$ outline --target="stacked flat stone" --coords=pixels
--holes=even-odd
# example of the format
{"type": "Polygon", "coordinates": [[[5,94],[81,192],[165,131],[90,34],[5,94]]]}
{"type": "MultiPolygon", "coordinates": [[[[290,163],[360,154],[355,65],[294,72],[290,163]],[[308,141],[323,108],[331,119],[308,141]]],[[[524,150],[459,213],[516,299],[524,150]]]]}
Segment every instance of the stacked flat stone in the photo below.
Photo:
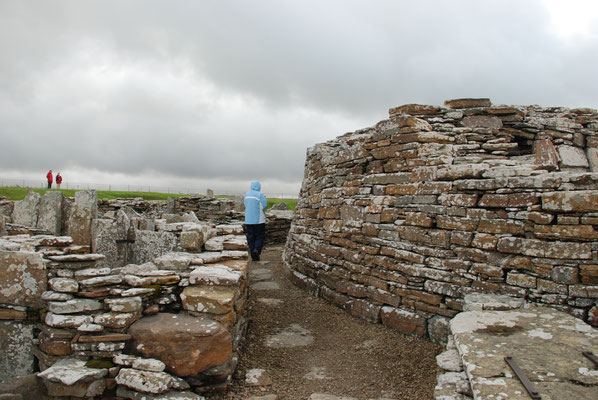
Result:
{"type": "Polygon", "coordinates": [[[161,215],[167,212],[167,205],[165,201],[151,200],[144,200],[141,198],[119,198],[115,199],[98,199],[98,210],[102,215],[110,212],[115,213],[119,210],[125,208],[129,208],[142,215],[148,218],[160,218],[161,215]]]}
{"type": "Polygon", "coordinates": [[[265,244],[269,245],[278,244],[283,244],[286,242],[294,214],[293,210],[276,210],[272,209],[267,212],[265,244]]]}
{"type": "Polygon", "coordinates": [[[0,348],[2,352],[0,359],[0,381],[9,378],[26,375],[32,372],[35,364],[33,343],[40,313],[45,305],[42,296],[47,288],[47,275],[45,254],[61,254],[83,250],[77,246],[72,246],[72,238],[66,237],[17,235],[0,237],[0,295],[0,348]]]}
{"type": "Polygon", "coordinates": [[[310,148],[307,153],[305,176],[285,252],[285,262],[295,283],[358,316],[405,332],[425,336],[433,332],[432,340],[443,340],[449,319],[462,310],[463,297],[472,291],[505,294],[554,307],[598,326],[598,230],[598,113],[594,109],[529,106],[493,106],[488,99],[460,99],[445,102],[445,107],[407,105],[390,110],[390,118],[376,125],[310,148]]]}
{"type": "Polygon", "coordinates": [[[214,222],[227,223],[239,219],[238,213],[235,209],[235,205],[234,200],[226,198],[217,198],[202,196],[189,196],[169,200],[169,212],[180,214],[192,212],[201,220],[214,222]]]}
{"type": "MultiPolygon", "coordinates": [[[[240,225],[224,225],[212,226],[186,222],[182,231],[201,232],[205,241],[192,252],[168,252],[146,263],[111,267],[103,254],[89,253],[90,246],[76,245],[71,237],[40,236],[11,236],[0,239],[0,268],[16,274],[5,274],[0,282],[1,304],[14,304],[1,310],[0,316],[14,320],[25,319],[44,306],[37,347],[32,348],[34,320],[28,336],[15,331],[6,338],[20,337],[20,359],[6,357],[6,370],[14,369],[25,374],[33,370],[33,354],[38,360],[40,369],[44,371],[56,365],[56,369],[40,375],[52,396],[93,397],[107,389],[119,389],[123,398],[138,398],[136,392],[174,396],[169,398],[201,398],[192,392],[171,393],[186,386],[200,392],[228,387],[239,357],[239,345],[247,329],[247,244],[240,225]],[[92,376],[86,373],[73,380],[69,365],[76,371],[83,368],[80,361],[122,359],[128,352],[144,356],[147,348],[156,348],[160,340],[177,346],[157,356],[166,360],[167,371],[135,372],[136,368],[128,366],[121,376],[117,367],[92,376]],[[140,330],[137,326],[149,326],[153,336],[144,347],[144,336],[135,334],[140,330]],[[181,343],[174,339],[173,332],[180,321],[186,321],[181,343]],[[142,383],[155,378],[162,383],[143,389],[142,383]],[[187,368],[179,375],[181,362],[187,368]],[[184,354],[193,356],[194,360],[186,359],[184,354]],[[170,318],[171,323],[164,323],[164,318],[170,318]],[[22,370],[16,367],[20,363],[24,364],[22,370]]],[[[129,221],[124,217],[117,220],[122,223],[129,221]]],[[[7,345],[16,350],[12,342],[7,345]]]]}

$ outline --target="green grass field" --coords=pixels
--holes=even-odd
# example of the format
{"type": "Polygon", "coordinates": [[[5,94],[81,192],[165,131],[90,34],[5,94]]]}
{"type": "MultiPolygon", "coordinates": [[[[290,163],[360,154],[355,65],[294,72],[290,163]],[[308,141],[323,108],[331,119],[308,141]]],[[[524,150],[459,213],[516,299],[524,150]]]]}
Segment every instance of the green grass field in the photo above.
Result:
{"type": "MultiPolygon", "coordinates": [[[[141,192],[119,191],[106,191],[98,190],[97,193],[98,199],[134,198],[139,197],[143,198],[145,200],[162,200],[166,201],[169,197],[175,198],[188,196],[184,194],[160,193],[156,192],[141,192]]],[[[28,189],[21,187],[0,187],[0,197],[7,197],[11,200],[21,200],[25,198],[28,189]]],[[[294,210],[298,199],[268,199],[268,209],[273,205],[284,201],[290,209],[294,210]]],[[[74,193],[78,190],[70,189],[34,189],[32,190],[43,195],[47,190],[56,191],[61,191],[65,197],[74,197],[74,193]]]]}

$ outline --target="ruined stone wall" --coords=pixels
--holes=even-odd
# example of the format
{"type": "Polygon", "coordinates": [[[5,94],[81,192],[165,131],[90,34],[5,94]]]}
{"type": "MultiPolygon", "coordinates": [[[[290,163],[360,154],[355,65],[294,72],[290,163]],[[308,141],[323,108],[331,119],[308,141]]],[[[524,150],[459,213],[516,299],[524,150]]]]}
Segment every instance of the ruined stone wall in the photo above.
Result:
{"type": "Polygon", "coordinates": [[[45,211],[39,212],[39,197],[30,194],[25,201],[13,203],[10,220],[14,222],[15,210],[29,216],[28,226],[8,223],[7,235],[0,238],[0,351],[3,356],[0,365],[0,381],[41,371],[39,375],[50,398],[109,396],[132,399],[153,394],[196,399],[203,398],[189,391],[201,392],[226,389],[230,383],[247,326],[247,245],[242,226],[200,222],[193,213],[184,215],[164,214],[158,219],[145,218],[126,206],[105,211],[99,219],[94,191],[78,193],[71,207],[68,229],[74,236],[38,235],[37,222],[47,216],[45,211]]]}
{"type": "Polygon", "coordinates": [[[407,105],[390,110],[390,117],[373,127],[357,131],[308,149],[303,185],[285,251],[285,264],[296,284],[360,317],[407,332],[440,340],[445,337],[447,321],[461,310],[464,296],[475,291],[503,294],[554,307],[598,325],[598,173],[598,113],[591,109],[544,108],[537,106],[493,106],[488,99],[462,99],[445,102],[445,107],[407,105]]]}

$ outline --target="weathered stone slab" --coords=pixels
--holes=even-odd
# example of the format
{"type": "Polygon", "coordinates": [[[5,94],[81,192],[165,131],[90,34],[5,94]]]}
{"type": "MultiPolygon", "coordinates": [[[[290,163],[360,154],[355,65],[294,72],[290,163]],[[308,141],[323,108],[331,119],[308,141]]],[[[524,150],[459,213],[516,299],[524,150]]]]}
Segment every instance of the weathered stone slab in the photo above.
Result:
{"type": "Polygon", "coordinates": [[[456,99],[446,100],[444,103],[445,107],[453,109],[473,108],[482,107],[489,107],[493,105],[490,100],[486,98],[463,98],[461,99],[456,99]]]}
{"type": "Polygon", "coordinates": [[[61,293],[76,293],[79,289],[79,285],[77,281],[73,279],[67,278],[52,278],[48,283],[51,289],[56,292],[61,293]]]}
{"type": "Polygon", "coordinates": [[[206,286],[202,287],[194,286],[188,286],[183,291],[180,296],[184,309],[191,311],[203,312],[220,315],[227,314],[232,311],[234,307],[234,303],[238,293],[237,289],[230,287],[206,286]]]}
{"type": "Polygon", "coordinates": [[[77,328],[82,325],[87,324],[91,324],[93,321],[93,317],[88,315],[60,315],[49,312],[46,315],[45,321],[46,325],[57,328],[77,328]]]}
{"type": "Polygon", "coordinates": [[[74,243],[80,245],[91,245],[91,228],[92,220],[97,218],[97,194],[95,190],[90,190],[86,191],[79,191],[75,192],[75,202],[72,208],[69,223],[69,234],[73,239],[74,243]]]}
{"type": "Polygon", "coordinates": [[[468,116],[462,119],[463,126],[475,128],[486,128],[499,129],[503,127],[502,119],[494,116],[476,115],[474,116],[468,116]]]}
{"type": "Polygon", "coordinates": [[[156,394],[165,392],[173,385],[173,378],[169,374],[162,372],[143,371],[129,368],[122,368],[116,378],[116,383],[123,386],[142,392],[156,394]]]}
{"type": "Polygon", "coordinates": [[[238,285],[241,279],[243,274],[239,271],[233,269],[221,264],[213,264],[211,265],[201,266],[192,271],[189,277],[189,283],[192,285],[218,285],[225,286],[238,285]]]}
{"type": "Polygon", "coordinates": [[[54,235],[59,236],[62,228],[62,204],[64,196],[61,191],[47,191],[41,199],[39,206],[39,215],[37,221],[37,228],[47,231],[54,235]]]}
{"type": "Polygon", "coordinates": [[[484,310],[491,311],[501,311],[522,308],[525,303],[525,300],[521,298],[516,298],[504,295],[483,293],[470,293],[465,296],[463,306],[463,311],[480,311],[484,310]]]}
{"type": "Polygon", "coordinates": [[[106,313],[97,315],[93,318],[93,323],[109,328],[117,329],[121,329],[129,327],[133,323],[140,318],[140,313],[136,312],[127,313],[113,312],[106,313]]]}
{"type": "Polygon", "coordinates": [[[598,211],[598,190],[580,190],[582,191],[559,192],[551,192],[542,194],[542,208],[547,211],[566,212],[587,212],[598,211]]]}
{"type": "Polygon", "coordinates": [[[37,222],[40,202],[41,200],[41,195],[29,189],[27,195],[23,200],[15,202],[12,214],[12,223],[29,227],[37,227],[37,222]]]}
{"type": "Polygon", "coordinates": [[[74,359],[65,359],[57,362],[53,366],[38,374],[38,377],[50,382],[59,383],[70,386],[79,383],[88,382],[100,379],[106,376],[108,372],[108,369],[89,368],[85,366],[86,361],[74,359]]]}
{"type": "Polygon", "coordinates": [[[52,301],[48,303],[48,307],[49,311],[55,314],[71,314],[84,312],[89,311],[94,311],[102,309],[102,303],[96,300],[88,299],[73,299],[63,302],[58,302],[52,301]]]}
{"type": "Polygon", "coordinates": [[[561,259],[592,259],[591,249],[591,245],[587,243],[565,242],[544,241],[533,239],[507,237],[499,240],[497,246],[497,250],[503,252],[517,254],[522,254],[528,256],[561,259]]]}
{"type": "Polygon", "coordinates": [[[129,328],[128,333],[132,336],[131,345],[135,353],[147,358],[154,358],[166,363],[166,371],[181,377],[192,376],[228,361],[232,354],[232,340],[230,335],[220,323],[206,319],[200,319],[184,314],[171,314],[161,313],[156,315],[145,317],[134,324],[129,328]]]}
{"type": "Polygon", "coordinates": [[[160,268],[166,270],[180,271],[184,271],[188,269],[190,264],[193,257],[190,253],[174,252],[170,252],[159,257],[154,260],[154,263],[160,268]]]}
{"type": "Polygon", "coordinates": [[[27,375],[34,372],[33,340],[34,338],[34,325],[25,322],[15,321],[0,321],[0,381],[19,376],[27,375]]]}
{"type": "Polygon", "coordinates": [[[141,297],[134,296],[136,297],[127,297],[118,299],[105,299],[104,301],[109,307],[111,311],[116,312],[123,312],[127,313],[132,312],[138,312],[142,310],[142,301],[141,297]]]}
{"type": "Polygon", "coordinates": [[[542,396],[553,399],[578,398],[593,398],[597,395],[598,374],[592,373],[595,366],[580,353],[584,351],[595,351],[598,347],[598,333],[592,327],[569,315],[552,309],[540,307],[520,310],[504,311],[472,311],[459,314],[451,321],[450,325],[456,345],[471,383],[475,398],[489,398],[503,392],[506,399],[522,399],[529,398],[523,387],[505,362],[504,357],[511,356],[534,384],[542,396]]]}
{"type": "Polygon", "coordinates": [[[47,288],[47,275],[45,263],[39,253],[4,251],[0,251],[0,289],[0,303],[31,307],[38,309],[43,307],[42,294],[47,288]]]}
{"type": "Polygon", "coordinates": [[[118,210],[116,219],[94,219],[91,226],[92,232],[92,237],[91,244],[92,252],[103,254],[106,258],[98,265],[107,265],[113,268],[122,266],[126,264],[128,259],[128,243],[121,242],[117,244],[117,240],[124,240],[128,239],[128,234],[130,227],[130,219],[123,210],[118,210]]]}
{"type": "Polygon", "coordinates": [[[589,164],[586,156],[583,150],[579,147],[564,145],[556,147],[558,152],[561,160],[560,165],[563,168],[589,168],[589,164]]]}

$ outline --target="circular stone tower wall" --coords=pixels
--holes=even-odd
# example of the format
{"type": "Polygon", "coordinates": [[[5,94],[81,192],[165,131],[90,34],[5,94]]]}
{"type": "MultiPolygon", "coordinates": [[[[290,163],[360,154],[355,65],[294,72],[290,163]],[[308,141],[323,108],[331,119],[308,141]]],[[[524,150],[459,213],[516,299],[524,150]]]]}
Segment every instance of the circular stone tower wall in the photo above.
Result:
{"type": "Polygon", "coordinates": [[[284,255],[285,265],[296,284],[359,317],[410,333],[442,340],[448,320],[461,310],[464,296],[475,291],[504,294],[558,308],[598,326],[598,172],[598,117],[595,109],[544,108],[537,106],[493,106],[488,99],[447,100],[444,106],[405,105],[390,110],[390,117],[373,127],[357,131],[308,149],[304,180],[284,255]]]}

